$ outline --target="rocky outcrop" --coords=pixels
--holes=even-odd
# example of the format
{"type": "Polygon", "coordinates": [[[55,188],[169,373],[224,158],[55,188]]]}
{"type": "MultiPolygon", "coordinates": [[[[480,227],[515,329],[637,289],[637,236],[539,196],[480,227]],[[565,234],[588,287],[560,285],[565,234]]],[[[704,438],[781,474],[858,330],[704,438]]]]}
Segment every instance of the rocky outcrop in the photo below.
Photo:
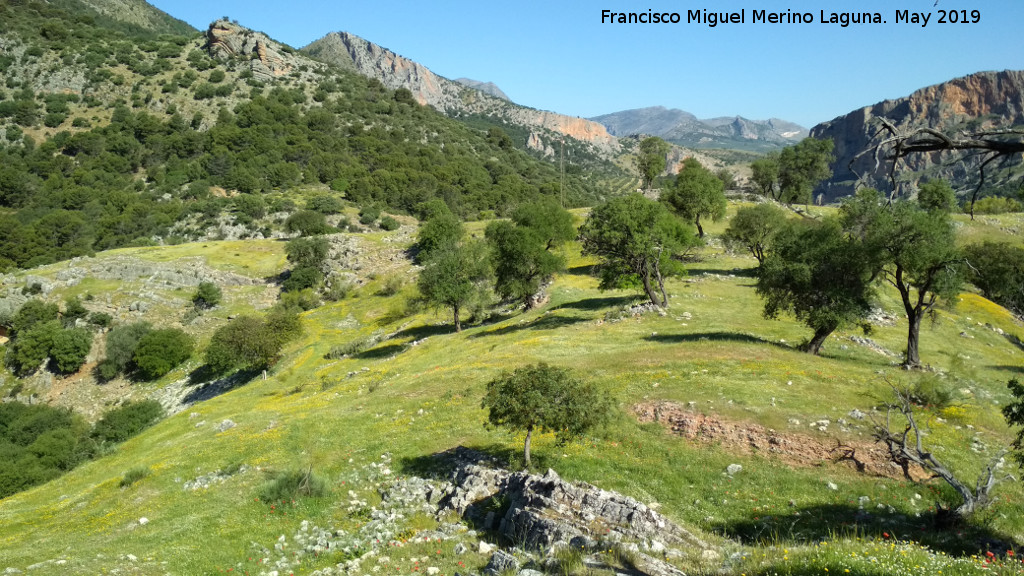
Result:
{"type": "MultiPolygon", "coordinates": [[[[619,143],[601,124],[584,119],[520,106],[476,88],[472,88],[435,74],[423,65],[350,33],[334,32],[306,46],[303,51],[319,59],[376,79],[390,89],[407,88],[420,104],[429,105],[450,116],[475,115],[491,116],[509,123],[527,127],[539,135],[549,132],[570,137],[593,146],[598,152],[609,155],[619,150],[619,143]]],[[[552,138],[547,137],[540,149],[552,145],[552,138]]]]}
{"type": "Polygon", "coordinates": [[[657,541],[667,546],[707,548],[707,544],[646,505],[632,498],[580,482],[572,483],[562,480],[552,469],[542,476],[488,467],[479,453],[460,447],[454,451],[456,466],[451,474],[450,485],[440,489],[439,509],[451,509],[485,529],[494,530],[513,541],[522,543],[529,548],[545,547],[571,541],[595,543],[599,540],[657,541]]]}
{"type": "MultiPolygon", "coordinates": [[[[887,192],[892,189],[888,176],[889,164],[883,163],[876,167],[873,157],[865,155],[849,166],[856,155],[870,148],[880,128],[877,118],[889,119],[902,133],[926,127],[952,134],[989,129],[1002,129],[1024,126],[1024,71],[1004,71],[1000,72],[982,72],[921,89],[906,97],[877,103],[815,126],[810,133],[815,138],[831,138],[835,144],[834,176],[816,190],[830,200],[853,193],[859,175],[863,176],[862,185],[874,187],[887,192]]],[[[960,153],[943,152],[916,155],[901,162],[897,176],[899,195],[913,195],[920,180],[939,178],[950,180],[954,188],[962,192],[972,190],[977,181],[980,158],[960,153]]],[[[986,180],[997,187],[1021,175],[1019,169],[1006,171],[990,171],[986,180]]]]}
{"type": "Polygon", "coordinates": [[[731,148],[765,150],[771,150],[794,144],[808,135],[807,130],[799,125],[779,119],[771,119],[763,121],[746,119],[740,116],[714,118],[701,120],[692,114],[679,109],[668,109],[659,106],[617,112],[590,118],[604,125],[612,135],[621,137],[638,134],[645,134],[660,137],[670,142],[693,148],[731,148]]]}
{"type": "Polygon", "coordinates": [[[250,30],[227,20],[220,19],[210,24],[207,33],[207,46],[211,57],[220,60],[237,59],[248,63],[255,77],[264,81],[277,79],[297,71],[302,75],[310,74],[310,70],[323,68],[323,65],[296,54],[261,33],[250,30]],[[301,65],[306,71],[299,70],[301,65]]]}

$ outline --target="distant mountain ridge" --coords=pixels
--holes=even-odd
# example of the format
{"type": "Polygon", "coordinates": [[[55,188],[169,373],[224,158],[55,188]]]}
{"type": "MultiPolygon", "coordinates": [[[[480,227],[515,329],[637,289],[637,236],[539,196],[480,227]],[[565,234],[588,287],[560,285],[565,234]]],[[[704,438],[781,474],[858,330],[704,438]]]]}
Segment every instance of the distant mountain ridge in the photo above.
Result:
{"type": "Polygon", "coordinates": [[[303,52],[321,60],[376,79],[390,89],[407,88],[421,104],[430,105],[452,117],[475,115],[490,117],[530,129],[528,141],[530,147],[552,156],[562,136],[567,136],[591,146],[608,158],[620,149],[618,141],[599,123],[584,119],[520,106],[503,98],[438,75],[425,66],[348,32],[333,32],[303,48],[303,52]]]}
{"type": "Polygon", "coordinates": [[[682,146],[694,148],[733,148],[747,150],[766,151],[794,144],[809,135],[807,129],[794,123],[774,118],[762,121],[746,119],[740,116],[700,119],[686,111],[656,106],[611,113],[590,118],[608,128],[610,134],[620,137],[636,134],[646,134],[659,137],[682,146]]]}
{"type": "Polygon", "coordinates": [[[493,82],[484,82],[466,78],[458,78],[454,81],[461,84],[481,91],[487,94],[510,101],[512,100],[493,82]]]}
{"type": "MultiPolygon", "coordinates": [[[[858,159],[851,168],[850,163],[857,155],[870,147],[880,127],[877,118],[886,118],[903,133],[926,127],[950,134],[992,129],[1024,128],[1024,71],[1009,71],[981,72],[920,89],[905,97],[880,102],[854,111],[813,127],[810,135],[816,138],[831,138],[835,144],[834,176],[816,190],[830,200],[854,193],[858,174],[863,175],[862,185],[890,191],[889,164],[883,163],[876,167],[874,158],[869,154],[858,159]]],[[[962,195],[973,189],[978,180],[980,156],[970,154],[943,152],[915,155],[902,162],[897,177],[898,194],[907,196],[915,193],[918,181],[939,178],[947,179],[962,195]]],[[[1021,181],[1024,171],[1019,162],[1014,166],[1002,169],[990,166],[986,173],[986,187],[993,188],[1009,187],[1015,190],[1021,181]]]]}

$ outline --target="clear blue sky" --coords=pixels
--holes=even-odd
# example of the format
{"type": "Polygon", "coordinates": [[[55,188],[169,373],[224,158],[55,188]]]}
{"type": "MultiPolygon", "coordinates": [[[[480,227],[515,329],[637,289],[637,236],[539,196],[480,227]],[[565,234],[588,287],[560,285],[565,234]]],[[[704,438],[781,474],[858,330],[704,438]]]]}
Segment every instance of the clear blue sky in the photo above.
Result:
{"type": "Polygon", "coordinates": [[[621,110],[657,105],[689,111],[701,118],[738,115],[756,119],[776,117],[810,126],[884,99],[904,96],[919,88],[982,70],[1024,69],[1024,0],[937,0],[767,0],[649,0],[607,0],[601,3],[578,0],[527,1],[395,0],[380,2],[345,0],[228,0],[208,2],[189,0],[151,0],[152,4],[201,30],[222,15],[299,48],[333,31],[348,31],[417,61],[441,75],[494,82],[517,103],[564,114],[588,117],[621,110]],[[617,12],[680,12],[684,24],[601,24],[602,8],[617,12]],[[844,27],[820,23],[822,6],[827,17],[832,12],[879,12],[888,23],[844,27]],[[746,24],[685,24],[688,10],[707,9],[717,12],[746,10],[746,24]],[[808,24],[752,24],[754,10],[812,12],[815,22],[808,24]],[[979,10],[982,18],[978,24],[938,24],[939,11],[979,10]],[[928,26],[895,23],[897,9],[932,13],[928,26]]]}

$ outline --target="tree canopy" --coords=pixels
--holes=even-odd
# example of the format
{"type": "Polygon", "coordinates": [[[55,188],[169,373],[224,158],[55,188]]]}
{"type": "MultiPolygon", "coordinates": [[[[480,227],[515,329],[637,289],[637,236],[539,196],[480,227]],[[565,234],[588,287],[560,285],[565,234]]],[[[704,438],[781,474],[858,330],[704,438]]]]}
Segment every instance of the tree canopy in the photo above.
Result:
{"type": "Polygon", "coordinates": [[[671,149],[670,145],[659,137],[648,137],[640,142],[635,160],[636,166],[641,176],[643,188],[651,188],[655,178],[666,169],[666,157],[671,149]]]}
{"type": "Polygon", "coordinates": [[[784,148],[780,153],[778,171],[780,200],[788,204],[809,204],[812,200],[813,189],[820,183],[832,176],[831,164],[834,160],[833,150],[834,146],[832,139],[819,140],[814,138],[806,138],[798,144],[784,148]]]}
{"type": "Polygon", "coordinates": [[[671,256],[680,254],[698,243],[691,230],[668,211],[665,206],[636,193],[612,199],[594,208],[579,232],[583,255],[598,255],[602,289],[641,287],[653,305],[667,307],[667,295],[664,288],[664,276],[681,273],[682,268],[671,256]]]}
{"type": "Polygon", "coordinates": [[[717,221],[724,216],[727,207],[723,181],[693,158],[685,159],[673,186],[661,197],[670,209],[685,220],[692,222],[696,225],[699,237],[703,238],[704,232],[701,223],[702,217],[717,221]]]}
{"type": "Polygon", "coordinates": [[[419,276],[417,285],[425,301],[436,307],[443,307],[451,309],[456,333],[462,330],[462,312],[485,299],[488,291],[491,272],[486,246],[483,242],[471,240],[442,247],[431,251],[419,276]]]}
{"type": "Polygon", "coordinates": [[[486,384],[486,393],[482,401],[482,408],[488,409],[488,426],[527,432],[524,447],[524,460],[527,468],[531,465],[530,451],[532,432],[554,432],[561,443],[570,440],[604,423],[610,418],[614,405],[610,395],[597,389],[594,385],[581,382],[566,369],[540,363],[519,368],[512,372],[505,372],[486,384]]]}
{"type": "Polygon", "coordinates": [[[733,217],[723,235],[723,239],[728,246],[733,249],[741,248],[749,251],[758,261],[759,265],[763,263],[777,233],[786,224],[786,216],[784,211],[778,207],[768,203],[762,203],[751,206],[746,206],[739,208],[733,217]]]}

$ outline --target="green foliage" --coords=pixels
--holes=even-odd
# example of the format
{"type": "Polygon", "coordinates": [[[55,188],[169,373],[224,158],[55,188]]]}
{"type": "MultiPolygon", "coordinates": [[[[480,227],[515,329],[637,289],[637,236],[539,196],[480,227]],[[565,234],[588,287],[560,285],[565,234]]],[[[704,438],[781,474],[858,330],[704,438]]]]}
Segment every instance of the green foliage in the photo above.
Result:
{"type": "Polygon", "coordinates": [[[607,422],[611,416],[614,404],[610,396],[589,383],[585,384],[573,376],[568,370],[541,363],[519,368],[512,372],[506,372],[487,383],[482,407],[488,410],[488,426],[527,432],[525,451],[526,466],[530,464],[529,446],[531,433],[535,430],[539,432],[555,432],[560,442],[565,442],[607,422]]]}
{"type": "Polygon", "coordinates": [[[396,219],[389,215],[384,215],[386,216],[381,217],[379,224],[380,228],[386,231],[392,231],[396,230],[400,227],[400,223],[396,219]]]}
{"type": "Polygon", "coordinates": [[[327,215],[343,213],[344,208],[344,204],[338,197],[328,194],[319,194],[310,198],[307,202],[307,209],[327,215]]]}
{"type": "Polygon", "coordinates": [[[359,216],[359,222],[364,225],[372,225],[380,216],[381,212],[379,208],[375,206],[368,206],[360,209],[359,216]]]}
{"type": "Polygon", "coordinates": [[[24,377],[35,373],[49,356],[55,338],[62,330],[60,322],[55,320],[38,323],[27,329],[22,330],[8,345],[5,357],[5,363],[16,375],[24,377]]]}
{"type": "Polygon", "coordinates": [[[1024,312],[1024,248],[1010,243],[985,242],[964,247],[969,281],[977,287],[985,297],[1001,305],[1018,313],[1024,312]]]}
{"type": "Polygon", "coordinates": [[[957,202],[955,193],[949,184],[943,180],[935,180],[920,185],[917,197],[918,204],[927,211],[937,211],[949,213],[957,206],[957,202]]]}
{"type": "Polygon", "coordinates": [[[757,259],[759,264],[763,263],[767,253],[771,247],[775,236],[786,223],[786,216],[784,211],[776,206],[766,203],[739,208],[729,224],[723,235],[723,241],[732,249],[746,249],[757,259]]]}
{"type": "Polygon", "coordinates": [[[1002,413],[1007,423],[1011,427],[1022,427],[1016,433],[1016,437],[1012,444],[1015,451],[1013,455],[1023,469],[1024,467],[1024,386],[1015,378],[1006,383],[1012,397],[1011,402],[1002,408],[1002,413]]]}
{"type": "Polygon", "coordinates": [[[940,299],[950,299],[957,295],[964,279],[964,256],[956,244],[955,231],[948,214],[939,210],[927,211],[913,202],[899,202],[890,206],[883,204],[880,193],[871,189],[861,189],[855,197],[847,200],[840,209],[844,227],[863,241],[868,254],[872,255],[877,275],[885,278],[898,289],[908,320],[908,340],[905,363],[908,367],[920,366],[919,349],[920,323],[924,316],[933,309],[940,299]]]}
{"type": "Polygon", "coordinates": [[[297,314],[280,308],[276,308],[263,320],[250,316],[240,316],[217,330],[213,335],[205,353],[205,363],[215,374],[223,374],[236,369],[256,370],[269,368],[276,360],[284,344],[298,336],[301,328],[297,314]]]}
{"type": "Polygon", "coordinates": [[[324,214],[310,210],[302,210],[294,213],[287,218],[285,222],[285,227],[288,232],[297,233],[304,236],[327,234],[334,231],[327,223],[324,214]]]}
{"type": "Polygon", "coordinates": [[[117,443],[125,441],[151,426],[164,416],[164,410],[161,404],[154,400],[144,400],[135,402],[127,402],[106,412],[94,425],[90,436],[101,443],[117,443]]]}
{"type": "Polygon", "coordinates": [[[418,278],[418,287],[425,301],[437,307],[446,307],[452,310],[456,332],[461,331],[461,312],[486,298],[490,273],[488,262],[486,245],[478,241],[470,241],[458,244],[444,246],[432,250],[424,263],[424,267],[418,278]]]}
{"type": "Polygon", "coordinates": [[[326,238],[296,238],[289,241],[286,245],[285,250],[288,261],[296,268],[309,268],[321,270],[325,267],[329,252],[329,244],[326,238]]]}
{"type": "Polygon", "coordinates": [[[294,502],[298,498],[318,498],[327,494],[327,486],[326,482],[314,474],[311,468],[304,471],[300,470],[292,470],[276,473],[260,488],[258,498],[267,505],[277,505],[294,502]]]}
{"type": "Polygon", "coordinates": [[[81,328],[72,328],[53,333],[49,355],[57,372],[63,374],[74,373],[84,364],[92,345],[92,335],[88,330],[81,328]]]}
{"type": "Polygon", "coordinates": [[[816,185],[832,176],[831,164],[834,160],[832,139],[821,140],[806,138],[798,144],[784,148],[780,154],[778,165],[778,179],[779,200],[788,204],[809,204],[816,185]]]}
{"type": "MultiPolygon", "coordinates": [[[[1022,207],[1021,203],[1012,198],[997,196],[989,196],[976,201],[973,206],[973,213],[978,214],[1001,214],[1011,212],[1022,212],[1022,207]]],[[[965,207],[965,211],[969,212],[972,206],[968,203],[965,207]]]]}
{"type": "Polygon", "coordinates": [[[635,160],[636,167],[640,174],[642,179],[644,188],[650,188],[655,178],[665,170],[666,164],[666,157],[671,149],[670,145],[659,137],[649,137],[640,142],[635,160]]]}
{"type": "Polygon", "coordinates": [[[952,405],[956,398],[956,394],[953,383],[935,374],[928,373],[918,376],[912,387],[908,390],[908,395],[912,402],[920,406],[936,410],[941,410],[952,405]]]}
{"type": "Polygon", "coordinates": [[[289,273],[287,278],[282,282],[281,287],[282,291],[286,293],[300,292],[304,290],[312,290],[317,288],[324,281],[324,275],[322,271],[316,268],[308,267],[293,268],[289,273]]]}
{"type": "Polygon", "coordinates": [[[703,216],[718,221],[725,214],[726,206],[723,182],[709,170],[703,167],[696,159],[686,158],[673,187],[663,194],[662,198],[672,211],[684,219],[695,223],[701,238],[704,234],[700,221],[703,216]]]}
{"type": "Polygon", "coordinates": [[[759,268],[757,293],[765,299],[764,316],[775,319],[782,311],[790,312],[815,332],[805,348],[809,352],[817,355],[824,340],[841,325],[854,322],[867,314],[871,309],[873,264],[860,241],[845,234],[836,220],[828,220],[821,222],[808,222],[794,221],[778,231],[767,257],[759,268]]]}
{"type": "Polygon", "coordinates": [[[192,355],[194,344],[192,338],[178,328],[152,330],[141,337],[132,357],[132,361],[135,366],[137,375],[144,380],[155,380],[165,375],[192,355]]]}
{"type": "Polygon", "coordinates": [[[527,308],[531,307],[533,296],[538,293],[541,284],[554,274],[566,268],[564,258],[546,250],[547,241],[532,228],[516,225],[507,221],[495,221],[488,225],[485,238],[490,246],[495,274],[495,290],[501,297],[523,302],[527,308]]]}
{"type": "Polygon", "coordinates": [[[37,299],[33,299],[26,302],[20,307],[11,321],[10,326],[12,335],[16,336],[20,333],[28,330],[39,324],[58,319],[59,315],[59,307],[55,304],[49,304],[37,299]]]}
{"type": "Polygon", "coordinates": [[[297,312],[307,311],[316,308],[322,304],[316,292],[310,288],[306,288],[301,290],[283,292],[280,297],[279,305],[285,309],[297,312]]]}
{"type": "Polygon", "coordinates": [[[545,249],[549,250],[573,239],[576,235],[572,214],[563,208],[554,198],[546,197],[538,201],[520,205],[512,214],[511,219],[518,226],[528,228],[543,241],[545,249]]]}
{"type": "Polygon", "coordinates": [[[89,313],[88,311],[77,297],[72,297],[65,300],[65,308],[62,314],[62,323],[66,326],[73,326],[77,320],[86,318],[89,313]]]}
{"type": "Polygon", "coordinates": [[[193,295],[192,300],[194,307],[198,309],[209,309],[218,305],[221,301],[223,296],[221,288],[213,282],[203,281],[198,286],[196,291],[193,295]]]}
{"type": "Polygon", "coordinates": [[[253,219],[259,219],[266,216],[266,203],[261,197],[249,194],[242,194],[235,197],[233,201],[236,210],[241,213],[253,219]]]}
{"type": "Polygon", "coordinates": [[[674,257],[699,243],[691,231],[661,204],[635,193],[622,197],[616,198],[594,208],[579,232],[583,253],[600,257],[601,289],[608,289],[640,286],[652,304],[663,307],[668,305],[664,287],[664,277],[683,272],[674,257]]]}
{"type": "Polygon", "coordinates": [[[148,467],[134,467],[125,472],[119,483],[119,487],[123,488],[131,486],[149,476],[151,472],[148,467]]]}
{"type": "Polygon", "coordinates": [[[18,402],[0,402],[0,499],[52,479],[73,468],[89,456],[88,437],[88,427],[82,419],[66,409],[40,404],[29,405],[18,402]]]}
{"type": "Polygon", "coordinates": [[[139,342],[144,336],[152,331],[151,325],[146,322],[137,322],[132,324],[116,326],[106,335],[105,353],[106,357],[104,361],[100,363],[99,368],[102,379],[107,380],[111,379],[120,373],[128,371],[139,342]]]}
{"type": "Polygon", "coordinates": [[[445,207],[430,216],[420,227],[417,237],[417,260],[422,263],[429,259],[434,252],[450,248],[459,242],[465,232],[462,222],[445,207]]]}
{"type": "Polygon", "coordinates": [[[88,318],[88,322],[92,325],[98,328],[106,328],[110,326],[114,318],[110,314],[102,312],[94,312],[89,314],[88,318]]]}

